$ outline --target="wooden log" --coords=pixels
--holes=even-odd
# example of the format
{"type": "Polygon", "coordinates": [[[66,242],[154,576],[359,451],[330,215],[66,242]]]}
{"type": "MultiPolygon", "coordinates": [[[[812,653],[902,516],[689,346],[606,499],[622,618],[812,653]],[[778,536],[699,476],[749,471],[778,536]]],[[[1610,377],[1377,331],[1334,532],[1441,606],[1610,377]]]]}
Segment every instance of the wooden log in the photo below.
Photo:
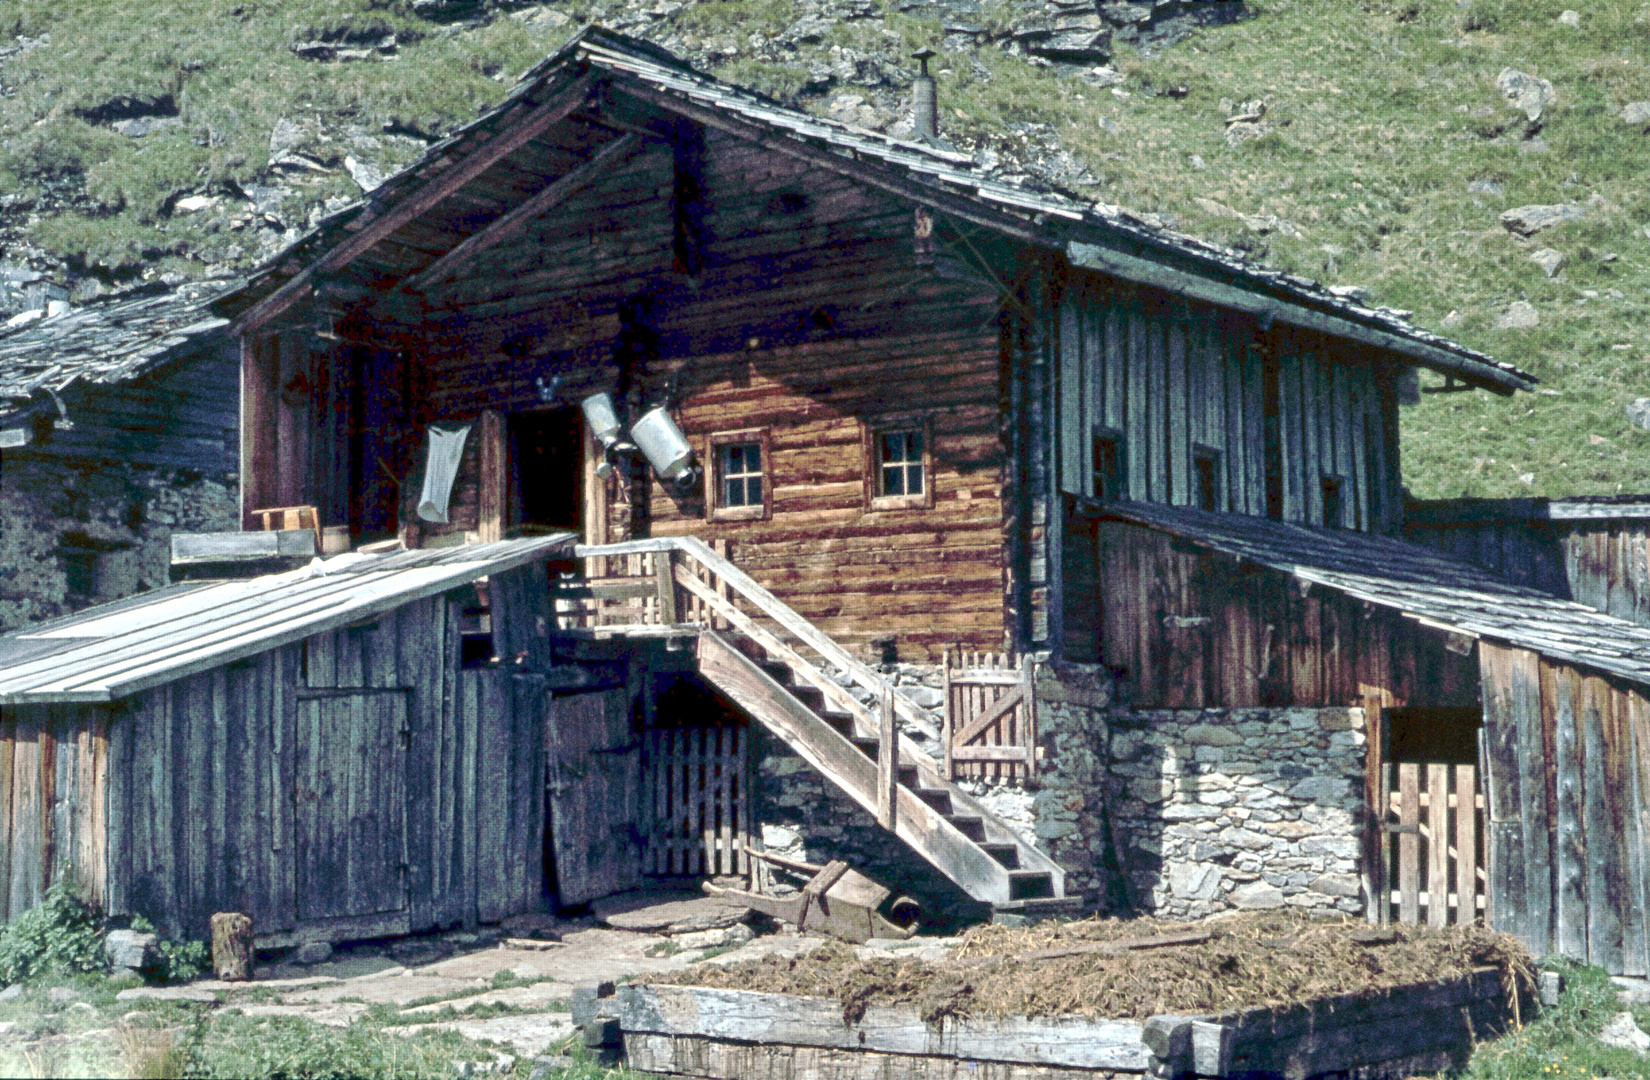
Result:
{"type": "Polygon", "coordinates": [[[895,829],[896,821],[899,751],[892,688],[886,687],[881,698],[879,713],[878,772],[877,781],[877,820],[882,827],[891,831],[895,829]]]}
{"type": "Polygon", "coordinates": [[[255,964],[253,920],[248,915],[232,912],[212,913],[210,920],[213,967],[217,979],[225,981],[248,981],[254,977],[255,964]]]}

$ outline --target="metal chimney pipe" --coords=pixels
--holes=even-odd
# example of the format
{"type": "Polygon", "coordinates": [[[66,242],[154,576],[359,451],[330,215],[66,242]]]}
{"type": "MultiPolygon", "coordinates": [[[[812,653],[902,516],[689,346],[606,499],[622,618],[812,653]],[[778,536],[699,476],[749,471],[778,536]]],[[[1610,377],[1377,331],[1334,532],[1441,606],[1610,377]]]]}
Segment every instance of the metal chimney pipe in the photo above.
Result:
{"type": "Polygon", "coordinates": [[[915,139],[934,144],[938,139],[937,122],[937,88],[935,80],[928,72],[927,61],[937,54],[933,50],[925,48],[914,53],[913,57],[919,61],[921,69],[913,84],[913,126],[915,139]]]}

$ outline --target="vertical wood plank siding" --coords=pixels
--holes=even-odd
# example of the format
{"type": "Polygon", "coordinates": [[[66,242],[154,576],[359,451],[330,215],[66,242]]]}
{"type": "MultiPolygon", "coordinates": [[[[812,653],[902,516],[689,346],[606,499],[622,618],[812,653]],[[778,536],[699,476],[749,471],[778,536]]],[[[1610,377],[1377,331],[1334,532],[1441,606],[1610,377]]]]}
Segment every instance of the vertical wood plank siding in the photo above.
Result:
{"type": "Polygon", "coordinates": [[[1643,688],[1512,648],[1481,641],[1479,648],[1485,695],[1484,731],[1489,853],[1489,903],[1493,924],[1518,936],[1537,955],[1551,952],[1596,964],[1615,974],[1643,975],[1650,970],[1646,901],[1650,888],[1644,846],[1650,839],[1645,764],[1650,741],[1650,703],[1643,688]]]}
{"type": "Polygon", "coordinates": [[[1099,649],[1104,664],[1127,670],[1122,680],[1131,706],[1142,708],[1289,706],[1363,706],[1375,687],[1389,695],[1386,705],[1471,706],[1478,704],[1479,675],[1476,660],[1446,650],[1440,633],[1328,590],[1314,589],[1304,595],[1291,578],[1178,543],[1166,534],[1122,522],[1100,520],[1094,528],[1097,541],[1099,649]]]}
{"type": "Polygon", "coordinates": [[[408,604],[369,623],[335,631],[135,695],[113,706],[7,706],[0,715],[0,898],[7,919],[39,902],[49,883],[72,877],[114,914],[143,914],[171,935],[206,938],[213,911],[249,912],[260,937],[358,937],[500,918],[537,904],[542,878],[544,688],[542,678],[493,669],[460,670],[452,603],[439,597],[408,604]]]}
{"type": "MultiPolygon", "coordinates": [[[[1091,441],[1097,431],[1122,433],[1126,498],[1197,506],[1195,459],[1199,453],[1217,453],[1215,509],[1257,515],[1266,513],[1263,378],[1253,327],[1238,316],[1197,304],[1159,302],[1080,281],[1064,295],[1059,313],[1060,377],[1059,463],[1061,491],[1075,495],[1096,496],[1091,441]]],[[[1263,341],[1279,358],[1279,421],[1283,455],[1283,520],[1374,532],[1384,529],[1384,508],[1391,500],[1384,419],[1375,360],[1366,353],[1302,331],[1278,331],[1263,341]],[[1324,481],[1340,483],[1340,516],[1333,522],[1324,519],[1324,481]]]]}

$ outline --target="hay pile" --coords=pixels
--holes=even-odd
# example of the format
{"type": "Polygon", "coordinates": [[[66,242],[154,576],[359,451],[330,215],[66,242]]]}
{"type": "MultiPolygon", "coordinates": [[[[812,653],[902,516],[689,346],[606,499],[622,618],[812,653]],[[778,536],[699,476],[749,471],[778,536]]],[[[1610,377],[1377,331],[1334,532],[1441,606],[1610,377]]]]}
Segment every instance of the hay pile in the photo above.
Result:
{"type": "Polygon", "coordinates": [[[703,965],[648,981],[835,998],[842,1003],[845,1022],[858,1021],[870,1004],[912,1004],[929,1023],[950,1015],[1065,1015],[1142,1019],[1158,1013],[1221,1013],[1240,1009],[1283,1006],[1322,997],[1462,976],[1481,966],[1495,966],[1523,989],[1533,985],[1533,964],[1520,945],[1509,936],[1477,927],[1409,928],[1375,934],[1360,920],[1315,918],[1292,912],[1268,912],[1213,919],[1196,924],[1095,919],[1021,929],[985,925],[970,930],[951,958],[937,964],[895,957],[860,959],[852,947],[834,941],[800,959],[769,957],[727,967],[703,965]],[[1209,935],[1205,942],[1104,954],[1090,952],[1047,957],[1013,955],[1201,930],[1209,935]]]}

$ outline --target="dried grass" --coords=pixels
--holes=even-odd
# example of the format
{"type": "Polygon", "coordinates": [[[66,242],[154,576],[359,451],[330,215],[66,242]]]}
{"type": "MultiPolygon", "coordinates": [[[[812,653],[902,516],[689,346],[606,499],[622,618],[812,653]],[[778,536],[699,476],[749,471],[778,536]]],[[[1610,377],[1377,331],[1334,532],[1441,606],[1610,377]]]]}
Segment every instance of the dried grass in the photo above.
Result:
{"type": "Polygon", "coordinates": [[[1089,1017],[1142,1018],[1161,1013],[1217,1013],[1257,1007],[1281,1007],[1323,997],[1463,976],[1480,967],[1495,966],[1523,989],[1533,986],[1534,964],[1514,938],[1481,928],[1401,929],[1391,944],[1365,945],[1353,939],[1370,928],[1360,920],[1315,918],[1292,912],[1269,912],[1217,918],[1193,925],[1148,920],[1092,920],[1019,929],[988,925],[971,929],[951,959],[934,964],[912,959],[860,959],[852,947],[833,942],[803,958],[770,958],[724,967],[697,967],[651,981],[835,998],[842,1003],[845,1021],[854,1022],[873,1004],[910,1004],[930,1023],[948,1015],[1081,1015],[1089,1017]],[[1037,960],[1015,959],[1010,954],[1077,944],[1180,932],[1204,928],[1213,934],[1207,943],[1112,954],[1087,954],[1037,960]]]}

